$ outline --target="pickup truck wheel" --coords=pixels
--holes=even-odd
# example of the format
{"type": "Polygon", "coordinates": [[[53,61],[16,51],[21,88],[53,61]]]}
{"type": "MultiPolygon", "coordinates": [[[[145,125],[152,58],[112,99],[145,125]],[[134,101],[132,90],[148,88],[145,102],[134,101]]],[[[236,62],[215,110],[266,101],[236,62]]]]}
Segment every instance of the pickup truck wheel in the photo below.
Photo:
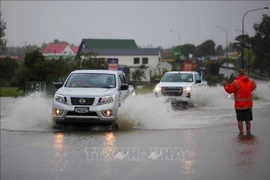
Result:
{"type": "Polygon", "coordinates": [[[110,130],[117,130],[118,128],[118,124],[115,122],[114,122],[110,124],[109,127],[110,130]]]}

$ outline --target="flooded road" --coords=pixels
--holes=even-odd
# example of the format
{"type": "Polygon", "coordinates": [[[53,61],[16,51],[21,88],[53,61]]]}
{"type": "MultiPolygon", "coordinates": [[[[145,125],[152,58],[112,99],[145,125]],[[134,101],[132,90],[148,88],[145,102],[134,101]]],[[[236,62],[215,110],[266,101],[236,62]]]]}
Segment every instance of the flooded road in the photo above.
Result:
{"type": "Polygon", "coordinates": [[[270,145],[269,137],[270,115],[269,89],[262,85],[258,88],[256,92],[260,98],[254,102],[254,120],[252,124],[252,134],[240,136],[236,126],[235,113],[233,109],[233,101],[227,98],[220,87],[210,89],[198,95],[194,94],[196,101],[193,107],[183,110],[175,111],[161,101],[150,96],[139,96],[129,100],[120,109],[118,122],[120,128],[114,132],[105,128],[90,126],[86,127],[72,126],[55,128],[50,120],[51,100],[37,94],[19,99],[1,98],[1,179],[49,179],[58,180],[63,179],[67,180],[82,179],[135,179],[200,179],[204,180],[219,179],[223,180],[234,179],[241,180],[270,179],[270,174],[268,168],[270,145]]]}

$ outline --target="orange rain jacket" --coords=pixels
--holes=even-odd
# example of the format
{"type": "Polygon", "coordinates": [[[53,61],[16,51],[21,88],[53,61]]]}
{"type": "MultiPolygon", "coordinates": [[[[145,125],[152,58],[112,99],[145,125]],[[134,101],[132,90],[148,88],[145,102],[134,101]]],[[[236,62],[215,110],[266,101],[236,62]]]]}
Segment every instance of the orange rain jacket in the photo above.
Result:
{"type": "Polygon", "coordinates": [[[252,108],[253,107],[252,94],[252,90],[253,92],[256,88],[256,83],[252,80],[247,77],[248,76],[243,75],[239,75],[230,85],[226,84],[224,86],[225,91],[229,93],[229,94],[234,93],[235,105],[235,109],[239,110],[252,108]]]}

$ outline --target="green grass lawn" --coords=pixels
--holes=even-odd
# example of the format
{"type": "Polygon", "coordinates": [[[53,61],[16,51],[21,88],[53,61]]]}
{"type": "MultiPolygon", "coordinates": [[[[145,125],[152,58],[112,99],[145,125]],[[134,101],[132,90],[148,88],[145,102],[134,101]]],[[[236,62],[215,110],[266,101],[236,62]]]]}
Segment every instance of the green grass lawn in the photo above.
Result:
{"type": "Polygon", "coordinates": [[[23,96],[23,91],[19,90],[21,91],[17,91],[17,87],[0,87],[0,96],[3,97],[14,97],[23,96]]]}
{"type": "Polygon", "coordinates": [[[151,88],[136,88],[135,90],[136,94],[151,94],[153,91],[153,89],[151,88]]]}

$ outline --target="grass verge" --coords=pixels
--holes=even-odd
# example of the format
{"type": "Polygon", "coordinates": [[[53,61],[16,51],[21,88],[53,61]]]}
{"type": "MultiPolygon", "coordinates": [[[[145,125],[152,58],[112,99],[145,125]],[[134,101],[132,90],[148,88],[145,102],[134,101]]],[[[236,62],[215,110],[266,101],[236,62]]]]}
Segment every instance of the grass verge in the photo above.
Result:
{"type": "Polygon", "coordinates": [[[23,91],[19,90],[18,92],[17,87],[0,87],[0,97],[16,97],[23,96],[23,91]]]}
{"type": "Polygon", "coordinates": [[[136,90],[135,88],[136,94],[150,94],[154,91],[152,90],[154,89],[150,88],[146,87],[148,88],[136,88],[136,90]]]}

